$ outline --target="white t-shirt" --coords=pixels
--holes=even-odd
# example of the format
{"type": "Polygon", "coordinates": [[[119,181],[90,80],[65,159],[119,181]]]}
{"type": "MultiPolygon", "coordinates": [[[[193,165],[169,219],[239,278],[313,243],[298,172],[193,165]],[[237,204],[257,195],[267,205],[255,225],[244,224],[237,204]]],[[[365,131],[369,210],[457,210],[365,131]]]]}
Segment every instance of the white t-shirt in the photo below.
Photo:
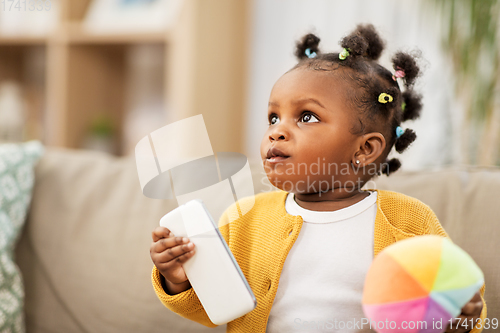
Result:
{"type": "Polygon", "coordinates": [[[288,214],[302,216],[304,222],[297,239],[286,258],[280,278],[277,293],[270,314],[267,326],[267,333],[300,332],[338,332],[349,333],[370,332],[368,320],[364,318],[361,304],[363,287],[366,274],[373,259],[373,243],[377,193],[373,190],[369,195],[358,203],[336,211],[313,211],[302,208],[295,202],[293,194],[288,194],[285,207],[288,214]]]}

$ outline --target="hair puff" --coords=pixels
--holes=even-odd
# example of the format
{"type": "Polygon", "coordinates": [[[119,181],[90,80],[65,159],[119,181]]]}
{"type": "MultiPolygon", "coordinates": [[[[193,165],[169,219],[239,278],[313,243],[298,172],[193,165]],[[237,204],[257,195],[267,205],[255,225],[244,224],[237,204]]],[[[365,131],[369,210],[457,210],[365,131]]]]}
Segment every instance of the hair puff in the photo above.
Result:
{"type": "Polygon", "coordinates": [[[380,37],[375,28],[371,23],[366,25],[358,25],[356,31],[362,36],[363,36],[368,43],[368,47],[366,51],[366,57],[372,60],[377,60],[380,56],[382,52],[385,47],[385,43],[380,37]]]}
{"type": "Polygon", "coordinates": [[[401,162],[396,158],[392,158],[384,163],[383,165],[382,163],[381,172],[386,175],[389,176],[391,172],[392,173],[398,170],[401,166],[401,162]]]}
{"type": "Polygon", "coordinates": [[[404,105],[405,104],[402,117],[402,121],[412,120],[416,119],[420,116],[420,112],[422,108],[422,96],[417,94],[412,90],[408,90],[402,93],[404,105]]]}
{"type": "Polygon", "coordinates": [[[404,81],[407,87],[412,86],[415,80],[420,74],[420,70],[414,57],[407,53],[402,52],[398,52],[392,57],[393,67],[396,70],[402,70],[405,72],[404,81]]]}
{"type": "Polygon", "coordinates": [[[402,153],[416,138],[416,133],[411,129],[407,128],[401,136],[396,140],[395,144],[395,148],[398,153],[402,153]]]}
{"type": "Polygon", "coordinates": [[[313,52],[319,53],[318,44],[319,46],[320,38],[315,35],[311,33],[308,34],[304,36],[303,36],[301,40],[296,43],[296,45],[295,56],[300,60],[306,58],[307,58],[307,56],[305,52],[308,48],[313,52]]]}
{"type": "Polygon", "coordinates": [[[350,55],[363,55],[365,54],[367,50],[369,45],[367,40],[357,31],[354,31],[354,32],[347,36],[342,39],[340,44],[343,48],[348,49],[350,55]]]}
{"type": "Polygon", "coordinates": [[[352,54],[357,55],[361,55],[366,57],[372,60],[377,60],[380,56],[385,46],[385,44],[376,31],[373,25],[369,24],[365,25],[360,24],[352,33],[345,37],[341,41],[341,46],[349,50],[352,54]]]}

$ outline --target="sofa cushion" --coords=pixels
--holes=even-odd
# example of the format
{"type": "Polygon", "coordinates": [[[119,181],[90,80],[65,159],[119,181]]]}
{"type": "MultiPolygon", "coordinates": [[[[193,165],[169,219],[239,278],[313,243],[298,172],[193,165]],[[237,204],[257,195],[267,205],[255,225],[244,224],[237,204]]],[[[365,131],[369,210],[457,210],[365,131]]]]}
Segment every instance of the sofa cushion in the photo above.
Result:
{"type": "Polygon", "coordinates": [[[23,310],[24,294],[21,275],[13,257],[15,245],[21,230],[24,224],[31,196],[34,180],[34,172],[33,167],[43,151],[43,146],[38,142],[34,141],[23,144],[0,144],[0,332],[21,332],[25,330],[23,310]]]}
{"type": "Polygon", "coordinates": [[[142,194],[133,158],[116,158],[101,153],[66,150],[49,150],[37,167],[33,201],[28,222],[18,248],[18,260],[26,282],[26,325],[29,332],[73,333],[84,332],[172,332],[225,332],[225,327],[210,329],[183,318],[167,310],[156,297],[151,282],[152,263],[149,252],[152,231],[158,224],[161,217],[176,206],[175,200],[155,200],[147,198],[142,194]]]}

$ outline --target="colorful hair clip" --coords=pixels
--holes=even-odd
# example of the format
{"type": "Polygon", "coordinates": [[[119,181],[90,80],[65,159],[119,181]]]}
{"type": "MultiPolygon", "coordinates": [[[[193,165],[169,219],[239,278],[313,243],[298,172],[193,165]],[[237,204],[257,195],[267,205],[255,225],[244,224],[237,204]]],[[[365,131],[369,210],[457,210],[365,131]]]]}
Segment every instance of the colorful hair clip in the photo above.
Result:
{"type": "Polygon", "coordinates": [[[397,126],[396,131],[396,137],[399,138],[404,132],[403,128],[399,126],[397,126]]]}
{"type": "Polygon", "coordinates": [[[396,78],[401,78],[405,77],[405,71],[398,67],[398,71],[397,69],[392,77],[395,82],[398,79],[396,78]]]}
{"type": "Polygon", "coordinates": [[[345,47],[341,53],[339,53],[339,59],[341,60],[345,60],[350,54],[346,48],[345,47]]]}
{"type": "Polygon", "coordinates": [[[386,93],[381,93],[378,98],[378,100],[379,102],[384,104],[393,101],[393,97],[390,95],[386,93]]]}
{"type": "Polygon", "coordinates": [[[309,58],[314,58],[318,55],[317,54],[316,52],[311,52],[311,48],[307,48],[305,51],[306,56],[309,58]]]}

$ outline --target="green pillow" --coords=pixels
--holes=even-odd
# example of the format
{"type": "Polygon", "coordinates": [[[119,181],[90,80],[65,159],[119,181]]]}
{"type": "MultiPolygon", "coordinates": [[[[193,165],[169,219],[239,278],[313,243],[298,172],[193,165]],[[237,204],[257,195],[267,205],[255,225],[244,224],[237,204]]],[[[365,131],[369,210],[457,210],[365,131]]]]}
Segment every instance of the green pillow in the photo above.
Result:
{"type": "Polygon", "coordinates": [[[23,309],[24,291],[20,272],[14,261],[14,251],[17,239],[24,224],[31,198],[31,194],[34,182],[34,165],[43,153],[43,146],[37,140],[20,144],[0,144],[0,332],[25,332],[23,309]]]}

